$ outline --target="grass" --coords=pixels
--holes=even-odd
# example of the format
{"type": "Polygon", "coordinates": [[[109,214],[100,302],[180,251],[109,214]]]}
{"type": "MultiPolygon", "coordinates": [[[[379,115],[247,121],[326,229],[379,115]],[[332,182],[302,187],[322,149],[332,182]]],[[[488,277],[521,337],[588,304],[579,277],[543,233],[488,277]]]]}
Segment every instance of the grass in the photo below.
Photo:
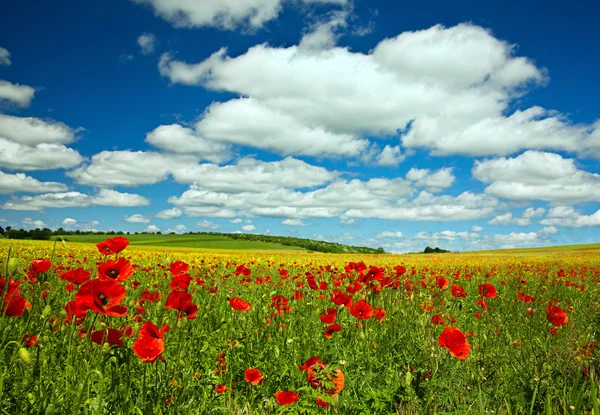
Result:
{"type": "MultiPolygon", "coordinates": [[[[162,235],[154,234],[134,234],[132,235],[125,235],[130,241],[130,246],[149,247],[174,248],[188,248],[210,250],[246,250],[269,251],[298,251],[305,252],[303,248],[279,244],[256,241],[246,241],[231,239],[223,236],[209,235],[178,235],[166,234],[162,235]]],[[[111,235],[67,235],[63,237],[67,242],[86,243],[91,243],[95,244],[104,240],[111,235]]]]}
{"type": "Polygon", "coordinates": [[[554,254],[558,252],[583,252],[600,254],[600,243],[595,243],[593,244],[565,245],[540,247],[524,248],[503,249],[467,252],[470,254],[530,254],[534,255],[541,254],[554,254]]]}

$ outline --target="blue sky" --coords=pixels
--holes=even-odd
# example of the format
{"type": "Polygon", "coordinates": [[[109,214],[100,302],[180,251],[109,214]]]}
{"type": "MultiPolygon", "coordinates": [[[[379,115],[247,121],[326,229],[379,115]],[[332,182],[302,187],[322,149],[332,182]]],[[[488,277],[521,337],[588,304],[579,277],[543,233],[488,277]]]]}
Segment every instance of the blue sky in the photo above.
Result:
{"type": "Polygon", "coordinates": [[[209,0],[62,1],[59,5],[25,0],[3,6],[0,28],[0,226],[179,232],[210,230],[290,235],[384,248],[392,253],[422,249],[428,244],[458,250],[596,242],[600,218],[600,116],[598,109],[600,57],[592,52],[600,39],[595,17],[599,11],[587,2],[550,2],[460,1],[399,2],[367,0],[209,0]]]}

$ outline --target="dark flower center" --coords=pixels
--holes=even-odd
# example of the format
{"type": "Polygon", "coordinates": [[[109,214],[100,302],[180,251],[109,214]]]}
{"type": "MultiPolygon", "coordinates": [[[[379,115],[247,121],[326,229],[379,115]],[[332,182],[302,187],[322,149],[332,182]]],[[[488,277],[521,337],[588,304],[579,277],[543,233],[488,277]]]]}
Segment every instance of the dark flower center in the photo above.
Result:
{"type": "Polygon", "coordinates": [[[119,273],[118,272],[116,269],[111,269],[108,274],[109,277],[114,279],[115,278],[117,277],[119,273]]]}
{"type": "Polygon", "coordinates": [[[109,301],[107,297],[102,293],[101,293],[96,297],[99,299],[103,306],[105,306],[107,305],[109,301]]]}

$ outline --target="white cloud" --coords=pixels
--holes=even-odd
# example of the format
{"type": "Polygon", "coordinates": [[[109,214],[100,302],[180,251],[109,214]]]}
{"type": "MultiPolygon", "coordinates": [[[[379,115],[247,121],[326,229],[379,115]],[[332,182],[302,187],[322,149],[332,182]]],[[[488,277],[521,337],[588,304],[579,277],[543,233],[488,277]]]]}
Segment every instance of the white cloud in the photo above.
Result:
{"type": "Polygon", "coordinates": [[[72,226],[77,224],[78,223],[77,220],[76,220],[72,218],[65,218],[62,222],[63,225],[68,226],[72,226]]]}
{"type": "Polygon", "coordinates": [[[558,229],[556,227],[552,226],[547,226],[542,229],[542,232],[546,234],[554,234],[558,233],[558,229]]]}
{"type": "Polygon", "coordinates": [[[460,232],[445,230],[446,231],[437,232],[432,234],[428,232],[420,232],[412,239],[419,240],[436,241],[440,240],[449,241],[454,241],[459,239],[466,240],[477,240],[481,236],[477,233],[471,233],[466,231],[460,232]]]}
{"type": "Polygon", "coordinates": [[[42,228],[46,227],[46,224],[41,220],[34,220],[30,218],[24,218],[22,222],[25,226],[33,228],[42,228]]]}
{"type": "Polygon", "coordinates": [[[237,224],[242,223],[242,219],[238,218],[228,221],[233,224],[237,224]]]}
{"type": "Polygon", "coordinates": [[[0,104],[3,100],[11,102],[22,108],[30,106],[31,101],[34,97],[35,89],[27,85],[13,84],[11,82],[0,80],[0,104]]]}
{"type": "Polygon", "coordinates": [[[92,203],[96,205],[127,207],[145,206],[150,204],[150,201],[144,197],[136,194],[126,193],[119,192],[111,189],[101,189],[94,198],[93,196],[92,203]]]}
{"type": "Polygon", "coordinates": [[[338,173],[329,171],[322,167],[310,165],[300,160],[289,157],[283,160],[272,162],[265,162],[249,158],[242,158],[234,165],[220,166],[213,164],[202,164],[174,166],[173,175],[178,182],[187,183],[195,183],[202,188],[229,193],[247,191],[260,192],[285,188],[297,188],[312,187],[324,184],[337,177],[338,173]]]}
{"type": "Polygon", "coordinates": [[[137,38],[137,43],[139,46],[143,55],[149,55],[154,53],[155,48],[157,41],[156,36],[151,33],[144,33],[137,38]]]}
{"type": "Polygon", "coordinates": [[[197,160],[193,156],[169,155],[154,152],[130,151],[103,151],[93,156],[90,163],[67,173],[67,175],[75,180],[80,184],[95,186],[135,186],[143,184],[154,184],[166,179],[174,166],[193,163],[197,160]]]}
{"type": "Polygon", "coordinates": [[[159,230],[161,229],[154,225],[150,225],[146,227],[145,231],[153,233],[161,231],[159,230]]]}
{"type": "Polygon", "coordinates": [[[506,225],[515,224],[519,226],[527,226],[531,224],[531,219],[543,216],[546,211],[544,208],[534,208],[530,207],[523,211],[521,218],[513,217],[513,213],[509,212],[504,214],[498,215],[488,222],[488,224],[495,225],[506,225]]]}
{"type": "Polygon", "coordinates": [[[341,215],[340,218],[340,223],[343,225],[349,226],[355,223],[357,221],[353,218],[350,218],[345,215],[341,215]]]}
{"type": "Polygon", "coordinates": [[[75,131],[63,123],[51,120],[45,121],[38,118],[28,117],[18,117],[5,114],[0,114],[0,136],[19,144],[33,146],[44,143],[64,144],[69,143],[75,140],[75,131]]]}
{"type": "Polygon", "coordinates": [[[1,208],[9,210],[39,211],[48,208],[62,208],[85,207],[92,205],[97,205],[123,207],[145,206],[149,204],[149,200],[139,195],[135,194],[121,193],[113,190],[103,189],[93,196],[77,192],[48,193],[35,196],[14,197],[2,205],[1,208]]]}
{"type": "Polygon", "coordinates": [[[550,209],[546,217],[540,221],[541,224],[546,225],[562,226],[575,228],[600,226],[600,209],[594,213],[589,215],[583,215],[571,207],[563,206],[558,206],[550,209]]]}
{"type": "Polygon", "coordinates": [[[149,223],[150,219],[147,217],[140,214],[135,214],[133,215],[124,217],[124,220],[131,223],[149,223]]]}
{"type": "Polygon", "coordinates": [[[497,234],[493,236],[493,240],[504,245],[504,247],[510,246],[525,245],[530,245],[535,244],[540,242],[541,235],[535,232],[523,233],[519,233],[513,232],[507,235],[503,234],[497,234]]]}
{"type": "Polygon", "coordinates": [[[204,221],[197,222],[196,225],[201,228],[215,230],[221,228],[221,225],[215,223],[207,220],[202,220],[204,221]]]}
{"type": "Polygon", "coordinates": [[[67,190],[67,186],[64,184],[56,182],[41,182],[34,178],[21,173],[11,174],[0,171],[0,194],[9,194],[19,192],[33,193],[56,192],[63,192],[67,190]]]}
{"type": "Polygon", "coordinates": [[[157,216],[155,217],[162,219],[171,219],[180,217],[182,215],[182,211],[180,209],[176,208],[172,208],[170,209],[164,210],[155,215],[157,216]]]}
{"type": "Polygon", "coordinates": [[[543,200],[552,202],[573,203],[592,201],[600,201],[600,175],[587,172],[577,168],[573,159],[565,159],[559,154],[535,151],[530,150],[514,158],[503,158],[481,161],[476,161],[472,171],[473,176],[482,182],[491,184],[485,189],[486,193],[513,200],[543,200]]]}
{"type": "Polygon", "coordinates": [[[72,168],[80,164],[84,160],[77,151],[59,144],[49,144],[45,143],[29,146],[13,142],[0,137],[0,167],[5,167],[9,169],[15,169],[28,171],[33,170],[65,169],[72,168]]]}
{"type": "Polygon", "coordinates": [[[242,226],[242,230],[248,232],[250,232],[256,230],[256,227],[254,225],[248,224],[250,225],[246,225],[242,226]]]}
{"type": "Polygon", "coordinates": [[[330,49],[335,46],[340,35],[339,30],[347,27],[347,19],[349,16],[349,10],[341,10],[330,13],[327,19],[323,19],[312,26],[310,31],[303,36],[300,42],[299,47],[306,50],[319,51],[330,49]]]}
{"type": "Polygon", "coordinates": [[[0,66],[6,65],[4,66],[10,66],[11,64],[10,55],[11,55],[9,51],[7,49],[0,47],[0,66]]]}
{"type": "Polygon", "coordinates": [[[382,166],[398,166],[406,158],[406,154],[402,154],[399,146],[394,146],[386,145],[379,155],[376,156],[375,164],[382,166]]]}
{"type": "Polygon", "coordinates": [[[267,106],[252,98],[241,98],[222,103],[212,104],[206,111],[202,119],[196,125],[197,132],[210,140],[264,149],[283,155],[300,155],[319,156],[323,155],[356,156],[367,147],[368,141],[347,133],[335,133],[318,125],[307,125],[288,113],[267,106]]]}
{"type": "MultiPolygon", "coordinates": [[[[151,5],[156,15],[168,21],[177,28],[216,27],[223,29],[232,30],[239,26],[246,26],[252,29],[259,29],[266,23],[278,17],[283,6],[284,0],[221,0],[217,1],[211,0],[134,0],[134,2],[151,5]]],[[[348,0],[301,0],[308,4],[318,3],[345,4],[348,0]]]]}
{"type": "Polygon", "coordinates": [[[402,238],[403,236],[402,232],[398,231],[399,232],[395,232],[383,231],[384,232],[380,232],[375,235],[374,238],[402,238]]]}
{"type": "Polygon", "coordinates": [[[476,225],[473,225],[475,226],[472,226],[471,230],[474,232],[479,232],[483,231],[484,228],[480,226],[476,225]]]}
{"type": "Polygon", "coordinates": [[[430,174],[429,169],[421,169],[411,168],[406,176],[407,180],[413,181],[416,187],[424,187],[431,192],[439,192],[451,186],[455,182],[455,177],[452,173],[453,168],[442,168],[433,173],[430,174]]]}
{"type": "Polygon", "coordinates": [[[289,218],[287,219],[286,219],[281,222],[283,225],[292,226],[305,226],[305,223],[301,222],[303,221],[299,219],[295,219],[289,218]]]}
{"type": "Polygon", "coordinates": [[[231,152],[230,145],[213,141],[207,140],[196,134],[194,130],[177,124],[162,125],[147,134],[145,141],[157,148],[173,153],[188,154],[193,154],[197,155],[201,158],[212,162],[219,163],[229,160],[231,157],[231,152]]]}

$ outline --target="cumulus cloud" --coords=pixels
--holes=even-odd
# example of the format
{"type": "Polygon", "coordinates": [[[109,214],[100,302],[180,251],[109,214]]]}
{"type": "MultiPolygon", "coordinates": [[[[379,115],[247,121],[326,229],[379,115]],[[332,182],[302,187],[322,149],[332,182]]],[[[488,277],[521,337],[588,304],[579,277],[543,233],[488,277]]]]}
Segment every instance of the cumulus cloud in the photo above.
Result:
{"type": "Polygon", "coordinates": [[[65,218],[62,222],[63,225],[68,226],[73,226],[77,224],[78,223],[76,219],[70,218],[65,218]]]}
{"type": "Polygon", "coordinates": [[[0,80],[0,104],[3,101],[12,103],[19,107],[24,108],[29,106],[35,94],[35,89],[27,85],[13,84],[11,82],[0,80]]]}
{"type": "Polygon", "coordinates": [[[55,182],[42,182],[30,176],[28,176],[22,173],[11,174],[0,171],[0,194],[8,194],[20,192],[29,193],[60,192],[65,192],[67,188],[66,184],[55,182]]]}
{"type": "Polygon", "coordinates": [[[511,200],[541,200],[564,203],[574,203],[594,201],[600,201],[600,175],[591,173],[578,169],[573,159],[566,159],[558,154],[529,150],[514,158],[500,158],[481,161],[476,161],[472,171],[473,177],[485,183],[489,183],[485,190],[486,193],[511,200]]]}
{"type": "Polygon", "coordinates": [[[13,197],[2,205],[2,209],[12,210],[35,211],[40,211],[49,208],[64,208],[85,207],[95,205],[122,207],[131,207],[148,205],[151,201],[137,194],[122,193],[114,190],[102,189],[97,194],[92,196],[75,191],[69,192],[49,193],[33,196],[13,197]]]}
{"type": "Polygon", "coordinates": [[[403,236],[402,232],[399,231],[395,232],[383,231],[385,232],[380,232],[375,235],[374,238],[402,238],[403,236]]]}
{"type": "Polygon", "coordinates": [[[524,210],[521,217],[513,217],[513,214],[510,212],[498,215],[488,222],[488,224],[493,225],[508,225],[515,224],[519,226],[527,226],[531,224],[531,219],[543,216],[547,209],[541,208],[535,208],[531,207],[524,210]]]}
{"type": "Polygon", "coordinates": [[[377,155],[375,160],[375,164],[382,166],[397,166],[406,158],[406,154],[401,153],[400,146],[394,146],[386,145],[382,151],[377,155]]]}
{"type": "Polygon", "coordinates": [[[480,226],[476,225],[473,225],[475,226],[472,226],[471,230],[474,232],[479,232],[483,231],[484,228],[480,226]]]}
{"type": "Polygon", "coordinates": [[[215,230],[221,228],[221,225],[215,223],[207,220],[202,220],[204,221],[197,222],[196,225],[201,228],[215,230]]]}
{"type": "Polygon", "coordinates": [[[140,214],[135,214],[133,215],[124,217],[124,220],[131,223],[149,223],[150,219],[147,217],[140,214]]]}
{"type": "Polygon", "coordinates": [[[584,215],[577,211],[573,207],[567,206],[557,206],[551,208],[545,218],[540,221],[541,224],[545,225],[570,227],[575,228],[600,226],[600,209],[594,213],[589,215],[584,215]]]}
{"type": "Polygon", "coordinates": [[[21,223],[27,227],[34,228],[42,228],[46,227],[46,224],[41,220],[34,220],[30,218],[24,218],[21,223]]]}
{"type": "MultiPolygon", "coordinates": [[[[222,0],[218,1],[208,0],[198,0],[194,1],[184,0],[132,0],[137,3],[147,4],[152,7],[156,15],[166,20],[178,28],[215,27],[228,30],[232,30],[242,25],[251,29],[259,29],[266,23],[277,18],[286,0],[222,0]]],[[[302,0],[303,3],[309,4],[318,3],[345,4],[349,0],[302,0]]]]}
{"type": "Polygon", "coordinates": [[[455,182],[455,177],[452,172],[453,168],[442,168],[431,174],[429,169],[421,169],[411,168],[406,176],[407,180],[413,181],[416,187],[424,187],[431,192],[439,192],[451,186],[455,182]]]}
{"type": "Polygon", "coordinates": [[[45,121],[38,118],[28,117],[18,117],[5,114],[0,114],[0,136],[20,144],[32,146],[44,143],[57,143],[62,144],[69,143],[75,140],[75,131],[63,123],[51,120],[45,121]]]}
{"type": "Polygon", "coordinates": [[[139,46],[143,55],[149,55],[154,53],[157,40],[155,35],[151,33],[144,33],[137,38],[137,43],[139,46]]]}
{"type": "Polygon", "coordinates": [[[155,233],[160,231],[160,227],[159,229],[156,225],[150,225],[146,227],[145,231],[148,232],[155,233]]]}
{"type": "Polygon", "coordinates": [[[0,66],[11,66],[10,53],[7,49],[0,47],[0,66]]]}
{"type": "Polygon", "coordinates": [[[301,221],[303,220],[297,219],[287,218],[289,219],[286,219],[281,222],[283,225],[292,226],[305,226],[305,223],[301,221]]]}
{"type": "Polygon", "coordinates": [[[250,224],[242,226],[242,230],[246,232],[250,232],[256,230],[256,227],[254,225],[250,224]]]}
{"type": "Polygon", "coordinates": [[[182,215],[182,211],[180,209],[176,208],[172,208],[170,209],[164,210],[155,215],[157,216],[155,217],[162,219],[171,219],[180,217],[182,215]]]}

